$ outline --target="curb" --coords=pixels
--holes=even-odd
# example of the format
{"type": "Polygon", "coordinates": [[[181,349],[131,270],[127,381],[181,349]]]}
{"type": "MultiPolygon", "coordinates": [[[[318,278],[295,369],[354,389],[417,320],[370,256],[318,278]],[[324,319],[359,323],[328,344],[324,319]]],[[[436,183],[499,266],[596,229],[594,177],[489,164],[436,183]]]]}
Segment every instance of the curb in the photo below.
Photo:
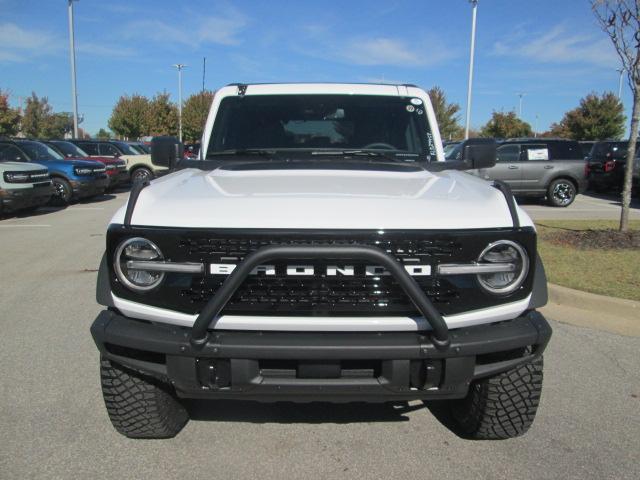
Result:
{"type": "Polygon", "coordinates": [[[548,284],[549,304],[540,310],[554,320],[562,322],[628,336],[640,336],[640,302],[631,300],[621,299],[589,293],[553,284],[548,284]]]}

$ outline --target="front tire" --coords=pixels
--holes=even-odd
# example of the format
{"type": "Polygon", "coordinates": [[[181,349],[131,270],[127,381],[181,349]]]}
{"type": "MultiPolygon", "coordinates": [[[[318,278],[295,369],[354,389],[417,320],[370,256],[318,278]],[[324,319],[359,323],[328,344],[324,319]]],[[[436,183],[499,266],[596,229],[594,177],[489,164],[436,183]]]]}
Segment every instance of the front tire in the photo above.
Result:
{"type": "Polygon", "coordinates": [[[103,397],[109,417],[115,429],[120,433],[130,438],[171,438],[178,434],[188,421],[188,413],[178,400],[170,386],[160,381],[116,364],[102,357],[100,368],[103,397]]]}
{"type": "Polygon", "coordinates": [[[73,191],[70,184],[65,179],[58,177],[52,177],[52,184],[54,188],[54,193],[50,201],[51,204],[59,206],[64,206],[68,205],[71,201],[73,196],[73,191]]]}
{"type": "Polygon", "coordinates": [[[464,435],[474,439],[504,439],[513,438],[524,434],[531,426],[535,418],[541,395],[543,375],[543,358],[539,357],[531,362],[520,366],[491,378],[477,380],[471,384],[467,397],[453,403],[451,409],[452,417],[464,435]]]}
{"type": "Polygon", "coordinates": [[[575,200],[576,194],[576,188],[572,181],[565,179],[557,179],[552,181],[547,190],[547,200],[550,205],[556,207],[567,207],[575,200]]]}
{"type": "Polygon", "coordinates": [[[139,167],[132,171],[131,176],[131,180],[132,184],[143,183],[141,182],[149,181],[153,179],[153,173],[150,169],[143,167],[139,167]]]}

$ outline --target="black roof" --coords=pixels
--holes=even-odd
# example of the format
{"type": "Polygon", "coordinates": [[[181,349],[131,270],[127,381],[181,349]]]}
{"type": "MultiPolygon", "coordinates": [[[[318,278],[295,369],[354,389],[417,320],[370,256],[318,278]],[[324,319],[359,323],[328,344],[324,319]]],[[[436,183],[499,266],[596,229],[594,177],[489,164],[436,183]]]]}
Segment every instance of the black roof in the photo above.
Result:
{"type": "Polygon", "coordinates": [[[510,138],[502,140],[502,142],[518,142],[523,143],[550,142],[548,141],[555,142],[575,142],[575,140],[557,137],[513,137],[515,138],[510,138]]]}

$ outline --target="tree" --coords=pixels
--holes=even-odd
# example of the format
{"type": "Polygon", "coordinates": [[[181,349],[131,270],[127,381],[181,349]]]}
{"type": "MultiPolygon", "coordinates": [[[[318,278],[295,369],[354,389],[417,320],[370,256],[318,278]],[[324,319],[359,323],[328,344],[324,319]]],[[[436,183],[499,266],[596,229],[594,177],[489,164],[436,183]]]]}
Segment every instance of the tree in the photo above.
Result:
{"type": "Polygon", "coordinates": [[[111,133],[103,128],[100,128],[96,135],[96,138],[106,140],[111,139],[111,133]]]}
{"type": "Polygon", "coordinates": [[[621,61],[623,69],[627,74],[627,78],[633,97],[633,102],[629,141],[623,185],[620,231],[628,231],[632,178],[640,115],[640,0],[591,0],[592,9],[601,28],[609,37],[621,61]]]}
{"type": "Polygon", "coordinates": [[[486,137],[504,138],[523,137],[531,136],[533,132],[529,123],[523,121],[516,116],[515,112],[510,112],[506,113],[493,111],[491,119],[481,128],[481,136],[486,137]]]}
{"type": "Polygon", "coordinates": [[[439,86],[435,86],[427,92],[430,98],[435,114],[440,131],[441,136],[443,140],[463,137],[463,129],[459,123],[459,118],[458,113],[460,109],[459,105],[455,103],[447,103],[444,91],[439,86]]]}
{"type": "Polygon", "coordinates": [[[73,132],[73,117],[71,113],[67,112],[60,112],[51,114],[45,117],[38,137],[44,139],[48,139],[63,138],[68,133],[73,132]]]}
{"type": "Polygon", "coordinates": [[[126,139],[136,139],[148,132],[148,124],[147,122],[149,110],[149,100],[145,97],[134,93],[132,96],[121,96],[114,108],[108,123],[109,128],[118,135],[126,139]]]}
{"type": "Polygon", "coordinates": [[[186,141],[192,142],[197,141],[201,138],[210,107],[215,93],[211,91],[203,91],[199,93],[191,95],[186,101],[183,108],[182,118],[183,128],[183,136],[186,141]]]}
{"type": "Polygon", "coordinates": [[[613,93],[608,92],[599,97],[596,93],[591,93],[581,100],[578,107],[566,113],[560,123],[551,125],[551,132],[557,132],[561,136],[578,140],[598,140],[620,138],[624,133],[624,124],[626,120],[622,103],[613,93]]]}
{"type": "Polygon", "coordinates": [[[21,118],[19,109],[9,107],[9,94],[0,90],[0,135],[12,136],[18,133],[20,126],[20,122],[21,118]]]}
{"type": "Polygon", "coordinates": [[[178,127],[178,106],[170,101],[170,94],[166,93],[158,93],[149,103],[147,114],[147,122],[148,128],[146,133],[151,136],[172,135],[177,135],[178,127]]]}
{"type": "Polygon", "coordinates": [[[34,91],[31,96],[27,98],[24,112],[22,120],[22,132],[28,137],[41,137],[45,129],[46,124],[52,114],[52,107],[49,105],[47,97],[38,98],[34,91]]]}

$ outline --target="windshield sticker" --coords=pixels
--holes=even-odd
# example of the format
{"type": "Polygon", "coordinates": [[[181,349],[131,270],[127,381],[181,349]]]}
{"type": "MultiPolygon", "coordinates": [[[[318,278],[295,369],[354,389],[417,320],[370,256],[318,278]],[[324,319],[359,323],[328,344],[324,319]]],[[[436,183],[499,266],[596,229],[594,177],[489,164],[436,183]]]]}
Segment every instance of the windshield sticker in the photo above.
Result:
{"type": "Polygon", "coordinates": [[[422,109],[418,108],[420,109],[417,109],[417,113],[418,115],[422,115],[424,113],[422,109]]]}
{"type": "Polygon", "coordinates": [[[538,148],[536,149],[529,149],[527,150],[527,154],[528,160],[549,160],[549,156],[548,149],[546,148],[538,148]]]}
{"type": "Polygon", "coordinates": [[[418,106],[423,104],[422,100],[418,98],[412,98],[410,101],[412,104],[418,106]]]}
{"type": "Polygon", "coordinates": [[[407,105],[406,108],[407,111],[411,113],[415,111],[415,107],[412,105],[407,105]]]}
{"type": "Polygon", "coordinates": [[[435,156],[436,155],[436,151],[435,146],[431,132],[428,132],[427,134],[427,138],[428,142],[429,152],[431,156],[435,156]]]}

